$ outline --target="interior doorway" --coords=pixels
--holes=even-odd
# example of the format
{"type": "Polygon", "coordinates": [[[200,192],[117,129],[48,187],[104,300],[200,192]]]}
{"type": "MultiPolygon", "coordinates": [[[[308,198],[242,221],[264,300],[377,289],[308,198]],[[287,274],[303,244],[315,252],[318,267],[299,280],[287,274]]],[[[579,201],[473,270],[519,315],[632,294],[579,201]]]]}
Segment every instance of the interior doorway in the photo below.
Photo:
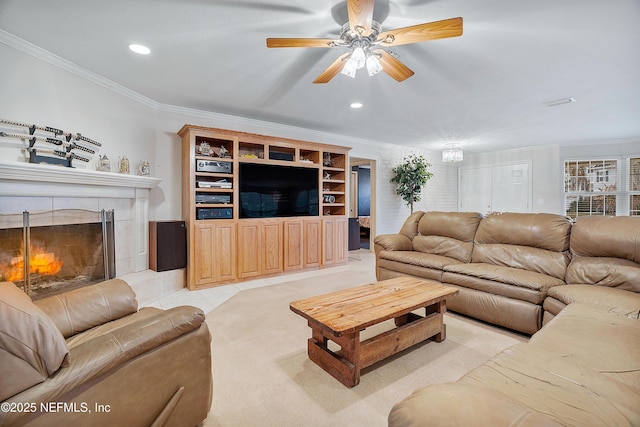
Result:
{"type": "Polygon", "coordinates": [[[373,241],[376,234],[375,229],[376,207],[375,199],[376,191],[375,185],[376,181],[376,160],[370,159],[351,157],[350,162],[351,178],[350,182],[349,207],[349,250],[354,250],[358,249],[373,250],[373,241]]]}

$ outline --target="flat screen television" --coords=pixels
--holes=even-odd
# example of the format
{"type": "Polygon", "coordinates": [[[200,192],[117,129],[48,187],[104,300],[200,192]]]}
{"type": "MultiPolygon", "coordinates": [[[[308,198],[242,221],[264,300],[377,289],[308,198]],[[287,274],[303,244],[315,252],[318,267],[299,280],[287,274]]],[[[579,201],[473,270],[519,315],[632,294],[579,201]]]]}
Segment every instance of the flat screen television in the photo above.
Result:
{"type": "Polygon", "coordinates": [[[320,213],[318,203],[319,169],[290,166],[271,165],[252,163],[239,163],[240,218],[258,218],[304,216],[316,216],[320,213]]]}

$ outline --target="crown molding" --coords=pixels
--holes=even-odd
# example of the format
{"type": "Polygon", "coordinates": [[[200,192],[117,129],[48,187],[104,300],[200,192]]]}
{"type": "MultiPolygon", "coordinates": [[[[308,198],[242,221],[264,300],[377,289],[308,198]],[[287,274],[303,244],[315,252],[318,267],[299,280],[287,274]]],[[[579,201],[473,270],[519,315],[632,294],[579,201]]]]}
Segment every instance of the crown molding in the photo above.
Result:
{"type": "Polygon", "coordinates": [[[153,109],[158,109],[158,103],[153,100],[127,88],[101,76],[78,65],[35,45],[4,30],[0,29],[0,42],[5,44],[61,69],[99,85],[145,105],[153,109]]]}
{"type": "Polygon", "coordinates": [[[374,145],[385,148],[389,144],[382,141],[368,140],[299,127],[273,122],[264,121],[240,116],[235,116],[219,113],[160,103],[138,93],[35,45],[4,30],[0,29],[0,42],[5,44],[43,61],[108,89],[142,104],[154,110],[159,111],[206,119],[229,124],[228,127],[236,127],[240,130],[246,131],[247,126],[257,130],[262,133],[267,133],[276,136],[290,135],[294,138],[322,141],[331,140],[335,143],[351,147],[356,146],[374,145]]]}

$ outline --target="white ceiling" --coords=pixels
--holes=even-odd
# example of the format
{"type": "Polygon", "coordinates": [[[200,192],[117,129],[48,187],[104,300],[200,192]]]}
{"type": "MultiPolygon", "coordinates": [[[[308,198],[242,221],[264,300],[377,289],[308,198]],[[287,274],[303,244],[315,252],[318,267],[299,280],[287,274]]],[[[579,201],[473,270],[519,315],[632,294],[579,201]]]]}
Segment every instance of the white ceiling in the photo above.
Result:
{"type": "Polygon", "coordinates": [[[640,141],[640,0],[377,0],[373,17],[382,23],[383,30],[461,16],[464,20],[463,36],[402,46],[390,50],[416,74],[400,84],[383,73],[370,77],[361,69],[354,80],[340,74],[326,85],[315,85],[311,82],[345,50],[308,48],[266,49],[266,37],[338,37],[341,25],[347,20],[345,1],[251,0],[0,0],[0,28],[86,69],[162,104],[252,118],[332,133],[437,150],[449,143],[458,143],[469,153],[554,144],[583,144],[640,141]],[[131,43],[141,43],[153,50],[149,56],[134,55],[126,47],[131,43]],[[570,96],[578,102],[549,108],[545,103],[570,96]],[[365,107],[354,111],[348,105],[359,100],[365,107]]]}

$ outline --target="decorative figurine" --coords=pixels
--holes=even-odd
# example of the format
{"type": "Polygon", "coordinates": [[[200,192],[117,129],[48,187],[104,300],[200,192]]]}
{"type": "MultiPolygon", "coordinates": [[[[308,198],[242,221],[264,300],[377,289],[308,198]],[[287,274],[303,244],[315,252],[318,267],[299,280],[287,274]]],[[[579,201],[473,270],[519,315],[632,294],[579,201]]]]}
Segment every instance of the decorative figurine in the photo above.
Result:
{"type": "Polygon", "coordinates": [[[330,173],[326,172],[324,176],[324,180],[331,180],[332,178],[330,173]]]}
{"type": "Polygon", "coordinates": [[[99,155],[99,159],[98,163],[96,167],[96,170],[103,172],[111,172],[111,168],[110,161],[106,154],[104,155],[99,155]]]}
{"type": "Polygon", "coordinates": [[[331,157],[330,153],[326,153],[325,157],[323,162],[324,166],[328,166],[329,167],[333,166],[332,158],[331,157]]]}
{"type": "Polygon", "coordinates": [[[209,143],[205,142],[201,142],[197,149],[197,150],[200,155],[207,156],[212,156],[213,152],[213,151],[209,143]]]}
{"type": "Polygon", "coordinates": [[[124,156],[120,159],[119,164],[119,173],[124,174],[129,174],[130,172],[130,166],[128,158],[124,156]]]}
{"type": "Polygon", "coordinates": [[[150,166],[149,161],[145,159],[141,162],[139,167],[140,175],[145,176],[149,176],[150,174],[150,166]]]}
{"type": "Polygon", "coordinates": [[[219,153],[219,157],[222,158],[231,158],[231,154],[230,153],[225,147],[226,146],[221,145],[220,148],[219,153]]]}

